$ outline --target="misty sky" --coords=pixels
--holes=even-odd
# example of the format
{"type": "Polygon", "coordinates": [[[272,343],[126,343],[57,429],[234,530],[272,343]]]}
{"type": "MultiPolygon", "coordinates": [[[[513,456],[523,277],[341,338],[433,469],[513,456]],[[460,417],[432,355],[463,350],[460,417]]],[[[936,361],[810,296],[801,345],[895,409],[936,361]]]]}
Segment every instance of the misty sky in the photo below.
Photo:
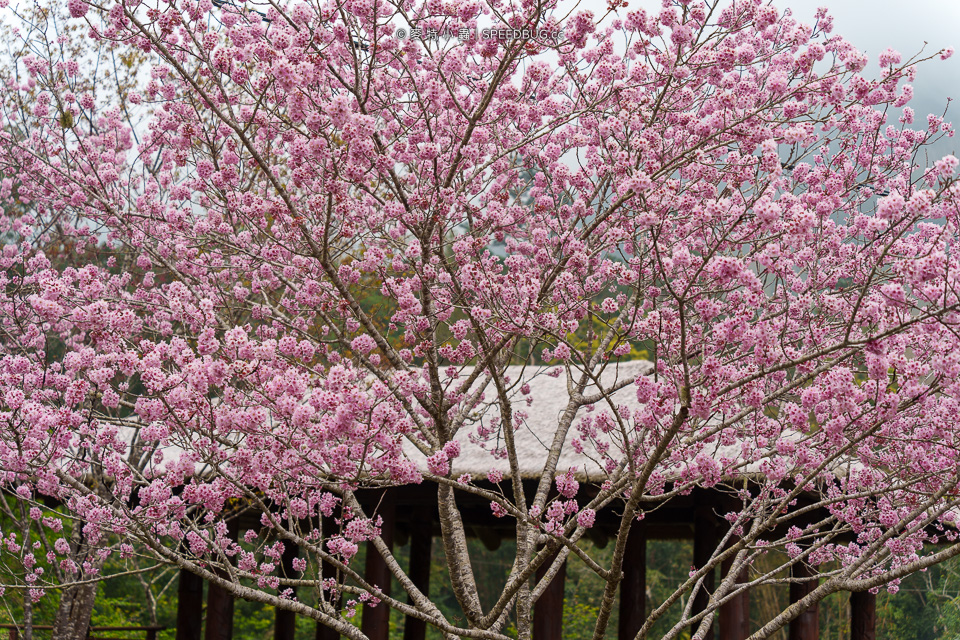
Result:
{"type": "MultiPolygon", "coordinates": [[[[791,0],[774,3],[779,7],[791,7],[798,18],[811,23],[817,6],[827,6],[835,17],[834,33],[842,35],[869,55],[871,67],[877,70],[876,55],[889,46],[901,52],[905,59],[923,49],[925,54],[932,54],[949,45],[960,50],[960,0],[835,0],[831,3],[820,0],[791,0]]],[[[960,53],[946,61],[935,59],[921,65],[914,83],[915,97],[911,104],[917,113],[919,123],[929,113],[942,113],[948,97],[954,99],[946,118],[960,128],[960,53]]],[[[942,141],[934,148],[940,156],[960,150],[960,135],[942,141]]]]}
{"type": "MultiPolygon", "coordinates": [[[[878,72],[877,55],[889,46],[898,50],[905,60],[923,50],[925,55],[931,55],[948,46],[953,46],[960,51],[960,0],[774,0],[773,4],[780,10],[790,8],[797,19],[813,25],[816,7],[827,6],[834,17],[834,34],[840,34],[870,56],[870,63],[865,74],[872,75],[878,72]]],[[[942,113],[949,97],[956,98],[946,117],[960,128],[960,52],[946,61],[935,59],[921,65],[914,83],[915,96],[911,104],[917,115],[916,127],[923,126],[927,113],[942,113]]],[[[955,138],[942,140],[935,148],[935,155],[942,156],[960,150],[960,133],[955,138]]],[[[661,0],[629,0],[627,11],[639,7],[652,11],[660,10],[661,0]]],[[[580,7],[601,15],[606,11],[606,0],[580,0],[580,7]]],[[[574,0],[562,0],[562,5],[572,6],[574,0]]]]}

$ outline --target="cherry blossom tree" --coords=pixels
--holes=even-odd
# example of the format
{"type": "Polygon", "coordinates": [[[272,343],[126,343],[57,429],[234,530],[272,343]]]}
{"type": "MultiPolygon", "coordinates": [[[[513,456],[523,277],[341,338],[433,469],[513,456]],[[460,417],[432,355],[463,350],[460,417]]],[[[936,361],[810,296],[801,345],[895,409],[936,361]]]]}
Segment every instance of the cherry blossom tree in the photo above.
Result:
{"type": "MultiPolygon", "coordinates": [[[[657,11],[611,5],[606,16],[566,11],[550,0],[464,2],[361,0],[328,3],[68,0],[69,19],[86,30],[90,49],[66,56],[54,48],[18,57],[2,92],[2,321],[0,459],[4,488],[27,506],[53,502],[100,555],[135,553],[192,571],[233,594],[308,616],[353,639],[366,637],[351,617],[358,602],[379,602],[453,637],[504,638],[511,614],[521,638],[530,637],[533,605],[566,558],[576,556],[605,582],[594,637],[603,638],[615,606],[629,531],[646,513],[702,487],[729,497],[725,533],[710,557],[653,610],[639,638],[681,598],[688,602],[663,636],[705,635],[721,605],[751,586],[785,582],[781,569],[802,563],[820,568],[819,585],[754,634],[765,638],[830,592],[875,589],[959,553],[954,523],[959,477],[954,419],[960,409],[956,157],[919,165],[925,146],[953,132],[939,115],[915,124],[909,84],[924,58],[883,51],[878,66],[832,31],[826,10],[810,26],[759,0],[667,2],[657,11]],[[379,515],[357,499],[360,489],[413,483],[434,485],[449,576],[464,622],[447,617],[404,571],[381,536],[379,515]],[[468,494],[489,502],[494,514],[516,522],[516,559],[494,606],[481,606],[457,496],[468,494]],[[529,385],[550,374],[566,383],[540,460],[520,455],[517,439],[538,407],[529,385]],[[105,70],[88,53],[106,45],[151,59],[115,96],[92,93],[105,70]],[[355,563],[361,542],[382,556],[405,598],[367,580],[355,563]],[[585,535],[610,512],[618,515],[612,559],[598,563],[585,535]],[[234,541],[226,524],[241,505],[259,512],[263,527],[234,541]],[[490,472],[465,476],[456,470],[465,446],[486,457],[490,472]],[[531,462],[538,466],[532,498],[514,481],[531,462]],[[769,551],[783,552],[778,572],[750,569],[769,551]],[[294,544],[297,580],[281,575],[281,555],[294,544]],[[316,606],[291,598],[293,586],[316,590],[316,606]],[[723,564],[726,573],[707,596],[706,576],[723,564]],[[642,348],[650,369],[624,364],[642,348]],[[403,39],[397,28],[445,37],[403,39]]],[[[46,554],[62,575],[29,571],[4,587],[43,592],[89,579],[59,539],[46,554]]],[[[55,523],[38,517],[32,526],[4,533],[4,553],[23,559],[55,523]]]]}

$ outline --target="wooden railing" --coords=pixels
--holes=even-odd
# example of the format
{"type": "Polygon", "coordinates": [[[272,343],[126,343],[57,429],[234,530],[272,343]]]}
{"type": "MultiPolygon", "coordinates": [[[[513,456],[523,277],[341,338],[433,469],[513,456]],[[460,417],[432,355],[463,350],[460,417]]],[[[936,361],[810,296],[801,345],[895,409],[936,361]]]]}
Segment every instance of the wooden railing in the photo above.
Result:
{"type": "MultiPolygon", "coordinates": [[[[146,632],[144,640],[156,640],[158,631],[164,630],[167,627],[159,626],[122,626],[110,627],[105,626],[101,627],[90,627],[85,640],[141,640],[141,638],[120,638],[113,636],[108,637],[95,635],[100,632],[133,631],[146,632]]],[[[8,640],[19,640],[20,636],[19,632],[20,626],[12,624],[0,624],[0,629],[8,629],[8,640]]],[[[48,625],[35,625],[31,628],[36,631],[48,631],[54,628],[48,625]]]]}

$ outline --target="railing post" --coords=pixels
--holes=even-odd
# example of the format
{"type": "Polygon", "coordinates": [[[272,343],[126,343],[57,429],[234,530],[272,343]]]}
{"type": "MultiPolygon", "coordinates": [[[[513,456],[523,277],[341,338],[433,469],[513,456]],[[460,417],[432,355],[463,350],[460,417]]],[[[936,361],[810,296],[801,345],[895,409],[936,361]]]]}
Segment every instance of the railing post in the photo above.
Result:
{"type": "MultiPolygon", "coordinates": [[[[362,609],[361,632],[372,640],[389,640],[389,620],[390,608],[385,604],[375,607],[366,602],[362,609]]],[[[368,541],[366,550],[365,579],[383,591],[387,596],[390,592],[390,581],[392,577],[384,559],[377,550],[372,541],[368,541]]],[[[385,490],[382,495],[377,515],[382,516],[381,539],[388,549],[392,549],[393,543],[395,508],[392,495],[385,490]]]]}
{"type": "Polygon", "coordinates": [[[204,583],[203,579],[182,567],[179,576],[177,609],[176,640],[201,640],[202,636],[203,598],[204,583]]]}
{"type": "Polygon", "coordinates": [[[850,597],[851,621],[851,631],[850,636],[851,640],[876,640],[876,595],[867,591],[851,592],[850,597]]]}
{"type": "MultiPolygon", "coordinates": [[[[816,640],[820,637],[819,620],[819,604],[815,602],[791,621],[789,627],[789,640],[816,640]]],[[[794,564],[791,568],[791,577],[803,581],[791,582],[789,591],[791,604],[798,602],[818,587],[817,572],[805,562],[801,561],[794,564]]]]}
{"type": "MultiPolygon", "coordinates": [[[[708,563],[716,552],[718,541],[717,520],[707,494],[701,491],[694,493],[694,566],[699,570],[708,563]]],[[[698,591],[694,600],[693,613],[697,614],[705,611],[715,587],[714,572],[712,571],[704,576],[701,587],[698,591]]],[[[701,640],[714,640],[714,634],[713,625],[710,625],[701,640]]],[[[692,627],[692,633],[696,632],[699,623],[692,627]]]]}
{"type": "MultiPolygon", "coordinates": [[[[534,640],[552,640],[562,638],[562,631],[566,562],[564,561],[559,570],[540,597],[534,605],[533,634],[534,640]]],[[[537,580],[541,581],[556,558],[557,554],[553,554],[536,572],[537,580]]]]}
{"type": "MultiPolygon", "coordinates": [[[[337,522],[341,514],[337,508],[331,516],[322,516],[320,520],[320,525],[324,538],[329,538],[337,526],[337,522]]],[[[318,621],[316,623],[315,640],[340,640],[341,636],[337,631],[318,621]]],[[[329,579],[333,579],[338,582],[340,578],[339,572],[327,562],[321,562],[321,576],[324,580],[329,579]]],[[[340,610],[340,597],[334,598],[330,603],[336,610],[340,610]]],[[[320,597],[327,597],[325,593],[320,597]]]]}
{"type": "MultiPolygon", "coordinates": [[[[274,640],[295,640],[297,617],[293,611],[275,608],[274,640]]],[[[281,570],[283,577],[288,578],[300,577],[293,567],[293,560],[297,558],[299,551],[298,546],[289,541],[285,541],[281,559],[281,570]]]]}
{"type": "Polygon", "coordinates": [[[646,522],[634,521],[631,525],[626,544],[622,566],[624,577],[620,585],[620,606],[618,636],[619,640],[632,640],[640,630],[646,618],[646,522]]]}
{"type": "MultiPolygon", "coordinates": [[[[432,509],[424,505],[413,512],[410,527],[409,577],[414,584],[424,595],[428,595],[431,563],[432,533],[432,509]]],[[[424,640],[426,636],[426,623],[419,619],[408,616],[405,621],[403,640],[424,640]]],[[[409,604],[413,604],[412,599],[408,599],[409,604]]]]}
{"type": "MultiPolygon", "coordinates": [[[[231,640],[233,635],[234,598],[232,594],[224,588],[211,582],[207,586],[207,596],[206,623],[204,633],[205,640],[231,640]]],[[[239,533],[239,521],[237,517],[226,520],[228,537],[233,543],[237,541],[239,533]]],[[[229,579],[229,573],[223,568],[214,568],[213,571],[222,578],[229,579]]]]}

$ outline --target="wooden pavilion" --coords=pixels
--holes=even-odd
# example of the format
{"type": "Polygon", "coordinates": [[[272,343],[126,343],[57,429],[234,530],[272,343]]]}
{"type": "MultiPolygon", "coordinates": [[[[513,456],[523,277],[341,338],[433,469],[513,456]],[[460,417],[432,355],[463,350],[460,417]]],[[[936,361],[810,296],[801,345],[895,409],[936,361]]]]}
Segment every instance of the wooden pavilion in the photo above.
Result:
{"type": "MultiPolygon", "coordinates": [[[[646,594],[647,541],[653,539],[692,539],[693,548],[692,566],[702,566],[715,550],[728,525],[719,515],[731,510],[725,494],[698,488],[691,495],[675,497],[660,507],[649,510],[646,518],[632,527],[624,563],[624,576],[620,586],[618,640],[631,640],[639,630],[650,609],[646,594]]],[[[429,590],[432,538],[440,536],[436,485],[425,483],[374,490],[360,490],[357,495],[365,509],[374,509],[383,518],[382,539],[391,548],[398,540],[409,541],[409,577],[424,593],[429,590]]],[[[526,424],[515,435],[521,460],[521,476],[526,494],[533,496],[546,449],[542,442],[549,442],[565,400],[566,379],[536,372],[532,376],[517,368],[507,374],[517,381],[528,374],[532,403],[526,424]]],[[[180,574],[176,640],[232,640],[233,599],[223,589],[210,583],[206,590],[206,624],[203,624],[203,580],[184,570],[180,574]]],[[[495,548],[501,540],[515,538],[515,525],[510,518],[494,518],[488,502],[461,491],[456,498],[468,534],[480,539],[489,548],[495,548]]],[[[559,640],[562,636],[565,570],[559,572],[535,605],[533,633],[534,640],[559,640]]],[[[722,606],[710,634],[703,640],[746,640],[751,633],[749,592],[744,591],[722,606]]],[[[460,435],[463,454],[453,462],[453,474],[470,473],[479,486],[494,487],[484,479],[493,465],[509,473],[505,461],[492,462],[493,458],[474,441],[460,435]]],[[[850,594],[851,640],[875,639],[876,597],[866,592],[850,594]]],[[[364,606],[361,629],[373,640],[388,640],[390,608],[364,606]]],[[[789,640],[817,640],[819,636],[819,610],[815,604],[794,620],[789,627],[789,640]]],[[[388,586],[391,577],[385,563],[369,542],[364,570],[367,581],[388,586]]],[[[599,543],[616,534],[620,520],[613,507],[599,512],[590,537],[599,543]]],[[[602,477],[598,469],[584,468],[584,458],[567,446],[558,466],[559,474],[576,466],[581,482],[602,477]]],[[[790,603],[797,602],[816,587],[815,572],[805,565],[796,565],[794,576],[811,580],[790,584],[790,603]]],[[[291,612],[276,610],[274,640],[294,640],[298,617],[291,612]]],[[[424,622],[408,617],[404,625],[403,640],[424,640],[426,632],[424,622]]],[[[621,363],[618,376],[648,373],[649,362],[621,363]]],[[[259,518],[253,515],[231,523],[232,534],[258,526],[259,518]]],[[[632,387],[612,395],[618,405],[636,406],[632,387]]],[[[316,640],[333,640],[339,637],[335,631],[316,623],[316,640]]],[[[288,546],[283,563],[286,575],[293,576],[292,562],[297,550],[288,546]]],[[[694,602],[694,610],[703,610],[708,596],[702,592],[694,602]]],[[[713,591],[714,576],[706,577],[706,591],[713,591]]],[[[412,459],[423,458],[412,445],[408,452],[412,459]]],[[[583,483],[579,497],[586,497],[591,485],[583,483]]],[[[509,494],[509,479],[499,485],[509,494]]]]}
{"type": "MultiPolygon", "coordinates": [[[[648,611],[646,577],[647,541],[651,539],[693,539],[692,565],[701,566],[716,548],[725,522],[717,517],[711,494],[703,491],[672,501],[668,508],[654,512],[632,529],[624,562],[624,577],[620,587],[619,640],[632,640],[642,624],[648,611]]],[[[362,502],[379,503],[378,514],[383,517],[382,537],[389,547],[399,540],[407,540],[410,546],[408,574],[421,590],[428,591],[433,538],[440,536],[435,497],[426,486],[405,486],[388,489],[386,494],[371,491],[362,502]]],[[[204,581],[185,570],[180,573],[176,640],[232,640],[233,599],[222,589],[210,583],[206,591],[206,624],[202,625],[204,581]]],[[[562,617],[565,571],[560,571],[535,605],[533,633],[535,640],[556,640],[562,638],[562,617]]],[[[508,523],[493,517],[486,502],[457,498],[468,532],[490,546],[514,534],[506,527],[508,523]]],[[[746,640],[750,634],[750,597],[746,592],[721,607],[715,632],[703,640],[746,640]]],[[[876,597],[868,592],[851,593],[851,640],[871,640],[875,638],[876,597]]],[[[364,607],[363,630],[372,640],[388,640],[390,608],[385,607],[364,607]]],[[[819,636],[819,616],[816,604],[790,623],[789,640],[817,640],[819,636]]],[[[366,557],[365,578],[374,584],[388,584],[390,576],[386,565],[370,545],[366,557]]],[[[276,610],[274,640],[294,640],[297,618],[292,612],[276,610]]],[[[615,535],[619,520],[613,513],[600,513],[593,536],[615,535]]],[[[404,627],[404,640],[423,640],[426,636],[424,622],[408,617],[404,627]]],[[[798,601],[817,585],[813,582],[790,585],[790,603],[798,601]]],[[[340,635],[317,622],[316,640],[333,640],[340,635]]],[[[814,577],[814,572],[803,564],[797,577],[814,577]]],[[[297,550],[288,546],[287,575],[293,575],[289,564],[297,550]]],[[[707,579],[707,590],[712,590],[713,580],[707,579]]],[[[693,605],[702,610],[705,602],[693,605]]]]}

